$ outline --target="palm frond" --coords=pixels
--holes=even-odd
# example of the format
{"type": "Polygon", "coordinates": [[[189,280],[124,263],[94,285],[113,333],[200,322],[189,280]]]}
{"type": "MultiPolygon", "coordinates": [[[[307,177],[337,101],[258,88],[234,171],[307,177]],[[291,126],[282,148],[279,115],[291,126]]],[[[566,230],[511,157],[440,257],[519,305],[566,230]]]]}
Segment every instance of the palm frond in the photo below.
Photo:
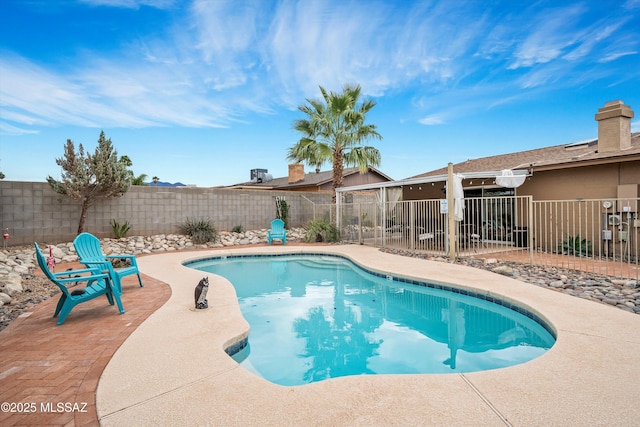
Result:
{"type": "Polygon", "coordinates": [[[308,117],[304,119],[298,119],[294,121],[293,128],[302,134],[302,138],[292,147],[288,151],[288,159],[307,163],[318,167],[326,161],[332,161],[334,174],[333,182],[335,199],[335,188],[342,186],[342,178],[341,174],[344,163],[356,165],[365,173],[369,166],[376,166],[380,164],[381,158],[379,151],[373,147],[361,146],[362,142],[370,138],[381,139],[382,137],[377,131],[375,125],[366,123],[366,114],[377,104],[372,99],[366,99],[360,102],[362,88],[356,84],[343,85],[342,92],[327,91],[323,86],[319,87],[323,100],[316,100],[306,99],[307,103],[297,108],[308,117]]]}

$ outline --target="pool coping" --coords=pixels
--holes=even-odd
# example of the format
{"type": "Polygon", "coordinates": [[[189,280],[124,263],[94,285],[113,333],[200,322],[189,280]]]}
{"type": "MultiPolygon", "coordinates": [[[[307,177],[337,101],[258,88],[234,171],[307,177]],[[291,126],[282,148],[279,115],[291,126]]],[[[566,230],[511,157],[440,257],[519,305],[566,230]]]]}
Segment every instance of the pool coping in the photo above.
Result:
{"type": "Polygon", "coordinates": [[[456,425],[621,425],[640,420],[640,384],[633,378],[640,378],[640,317],[612,307],[558,293],[490,272],[453,264],[392,255],[370,247],[355,245],[329,246],[278,246],[229,249],[186,253],[178,252],[142,257],[138,261],[141,272],[170,284],[173,292],[168,302],[147,319],[121,346],[103,372],[96,394],[98,418],[104,426],[127,424],[146,425],[173,424],[262,425],[379,425],[422,423],[456,425]],[[312,253],[340,254],[366,269],[470,289],[476,289],[532,310],[552,325],[557,335],[556,344],[542,356],[524,364],[496,370],[461,374],[377,375],[338,378],[302,386],[289,387],[272,384],[249,373],[228,357],[224,350],[249,335],[249,327],[240,312],[232,285],[224,278],[182,266],[185,261],[229,254],[312,253]],[[209,276],[209,309],[196,311],[193,307],[193,289],[204,274],[209,276]]]}

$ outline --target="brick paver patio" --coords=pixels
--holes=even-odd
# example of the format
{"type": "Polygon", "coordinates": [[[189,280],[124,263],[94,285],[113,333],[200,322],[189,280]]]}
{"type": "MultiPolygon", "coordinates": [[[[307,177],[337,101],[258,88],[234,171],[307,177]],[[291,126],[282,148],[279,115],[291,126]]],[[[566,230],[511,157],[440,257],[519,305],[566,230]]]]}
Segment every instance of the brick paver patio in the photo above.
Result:
{"type": "MultiPolygon", "coordinates": [[[[56,320],[52,318],[58,299],[57,295],[39,304],[30,312],[23,314],[0,333],[0,401],[4,405],[0,414],[0,426],[38,425],[59,426],[99,426],[95,403],[95,393],[100,376],[114,353],[132,332],[151,314],[164,304],[171,295],[171,288],[162,282],[143,275],[144,287],[140,287],[135,276],[127,277],[123,282],[122,300],[126,314],[120,315],[116,307],[108,304],[105,298],[95,299],[75,307],[63,325],[56,327],[56,320]],[[14,405],[8,408],[4,402],[14,405]]],[[[61,270],[79,265],[60,265],[61,270]]]]}

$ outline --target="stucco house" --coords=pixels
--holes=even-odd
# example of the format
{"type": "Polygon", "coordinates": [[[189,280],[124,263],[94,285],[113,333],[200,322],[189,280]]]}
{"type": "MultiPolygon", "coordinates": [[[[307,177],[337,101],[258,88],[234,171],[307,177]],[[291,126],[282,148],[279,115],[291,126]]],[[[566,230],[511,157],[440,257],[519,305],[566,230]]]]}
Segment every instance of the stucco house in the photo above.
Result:
{"type": "MultiPolygon", "coordinates": [[[[494,179],[469,178],[462,180],[466,197],[476,197],[496,195],[531,195],[536,200],[560,200],[622,198],[639,198],[640,174],[640,133],[630,133],[630,121],[634,116],[634,112],[621,101],[613,101],[598,110],[595,119],[598,123],[598,137],[591,140],[576,142],[520,152],[474,159],[452,165],[455,173],[470,174],[486,171],[525,170],[528,176],[522,185],[514,189],[507,189],[496,184],[494,179]]],[[[442,197],[443,184],[438,186],[417,186],[403,187],[403,200],[410,200],[436,198],[442,197]]],[[[411,177],[412,180],[447,175],[447,167],[411,177]]]]}
{"type": "MultiPolygon", "coordinates": [[[[598,138],[524,151],[474,159],[452,165],[453,174],[460,180],[465,204],[457,224],[460,242],[474,246],[494,243],[499,246],[535,247],[538,251],[551,252],[563,251],[562,246],[572,239],[586,240],[584,253],[603,254],[624,259],[639,252],[640,226],[640,133],[631,133],[631,120],[635,113],[621,101],[606,102],[595,114],[598,138]],[[507,175],[514,175],[513,185],[503,184],[507,175]]],[[[366,190],[378,194],[378,200],[385,202],[386,209],[381,215],[381,222],[387,231],[390,223],[399,223],[410,231],[405,243],[412,247],[421,241],[426,244],[434,241],[447,227],[443,213],[449,168],[445,167],[397,181],[379,184],[377,188],[368,185],[339,189],[347,203],[351,194],[366,190]]]]}

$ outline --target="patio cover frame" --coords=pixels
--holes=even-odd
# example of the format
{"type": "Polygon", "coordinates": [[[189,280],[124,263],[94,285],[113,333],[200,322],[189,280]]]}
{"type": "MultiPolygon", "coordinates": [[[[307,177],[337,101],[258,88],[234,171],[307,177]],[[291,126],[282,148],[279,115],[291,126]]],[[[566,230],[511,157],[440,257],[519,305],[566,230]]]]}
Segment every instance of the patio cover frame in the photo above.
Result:
{"type": "MultiPolygon", "coordinates": [[[[414,178],[370,184],[365,184],[354,186],[337,188],[336,207],[336,226],[340,229],[341,225],[342,197],[342,193],[369,190],[379,190],[381,203],[384,206],[386,202],[386,188],[401,187],[407,185],[417,185],[445,181],[447,190],[446,195],[448,207],[447,218],[449,225],[449,230],[454,230],[455,221],[454,216],[449,214],[453,211],[454,202],[453,193],[447,189],[453,188],[453,164],[449,162],[447,174],[438,175],[414,178]]],[[[471,179],[494,178],[502,176],[502,171],[485,171],[481,172],[467,172],[457,173],[464,179],[471,179]]],[[[450,260],[455,258],[455,237],[454,233],[449,233],[448,240],[449,256],[450,260]]],[[[517,169],[512,171],[514,176],[531,176],[532,172],[528,169],[517,169]]],[[[383,224],[386,223],[386,210],[383,209],[383,224]]]]}

